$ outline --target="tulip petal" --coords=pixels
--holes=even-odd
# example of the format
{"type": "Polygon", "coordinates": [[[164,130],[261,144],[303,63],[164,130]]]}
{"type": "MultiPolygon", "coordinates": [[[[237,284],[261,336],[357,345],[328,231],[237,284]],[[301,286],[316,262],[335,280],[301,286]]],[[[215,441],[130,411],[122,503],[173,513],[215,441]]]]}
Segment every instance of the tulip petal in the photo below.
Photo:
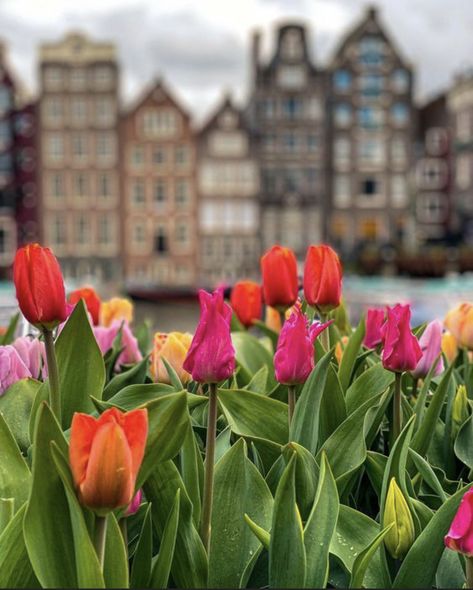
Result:
{"type": "Polygon", "coordinates": [[[99,421],[92,416],[82,413],[75,413],[72,420],[70,440],[69,453],[71,469],[75,485],[79,486],[85,478],[87,466],[89,459],[92,442],[99,425],[99,421]]]}
{"type": "Polygon", "coordinates": [[[145,450],[148,432],[148,415],[146,409],[137,409],[122,415],[122,425],[131,451],[132,463],[132,473],[135,481],[142,462],[145,450]]]}

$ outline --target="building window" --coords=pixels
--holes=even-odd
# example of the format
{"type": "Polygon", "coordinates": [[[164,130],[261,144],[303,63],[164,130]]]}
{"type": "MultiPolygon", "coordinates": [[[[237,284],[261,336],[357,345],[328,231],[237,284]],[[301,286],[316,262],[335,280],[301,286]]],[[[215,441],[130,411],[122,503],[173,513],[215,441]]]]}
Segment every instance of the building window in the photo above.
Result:
{"type": "Polygon", "coordinates": [[[290,97],[282,100],[282,108],[283,116],[287,119],[291,120],[296,119],[300,117],[303,111],[303,104],[301,99],[294,97],[290,97]]]}
{"type": "Polygon", "coordinates": [[[71,101],[71,119],[74,125],[84,125],[87,120],[87,106],[86,99],[82,97],[74,97],[71,101]]]}
{"type": "Polygon", "coordinates": [[[292,65],[290,66],[279,66],[277,73],[277,82],[280,87],[293,90],[303,88],[306,82],[306,71],[304,67],[292,65]]]}
{"type": "Polygon", "coordinates": [[[288,30],[283,37],[281,41],[281,55],[286,59],[293,60],[302,58],[303,54],[303,46],[301,40],[300,33],[296,30],[288,30]]]}
{"type": "Polygon", "coordinates": [[[0,149],[6,148],[10,144],[12,137],[12,133],[10,123],[6,120],[0,121],[0,149]]]}
{"type": "Polygon", "coordinates": [[[98,235],[97,233],[98,244],[103,247],[108,246],[112,243],[111,220],[109,214],[100,214],[98,217],[98,235]]]}
{"type": "Polygon", "coordinates": [[[94,71],[94,79],[96,87],[103,89],[107,89],[112,87],[114,82],[114,72],[113,67],[109,66],[97,66],[94,71]]]}
{"type": "Polygon", "coordinates": [[[297,152],[299,148],[299,144],[297,135],[293,132],[287,132],[282,134],[282,144],[284,152],[289,153],[293,153],[297,152]]]}
{"type": "Polygon", "coordinates": [[[142,207],[145,203],[145,185],[143,180],[138,179],[133,181],[132,186],[132,202],[134,206],[142,207]]]}
{"type": "Polygon", "coordinates": [[[360,188],[360,192],[362,196],[367,197],[372,197],[378,195],[380,192],[380,184],[378,180],[371,177],[369,177],[362,180],[360,188]]]}
{"type": "Polygon", "coordinates": [[[394,167],[404,167],[407,162],[407,154],[406,143],[404,139],[400,137],[394,137],[391,142],[391,160],[394,167]]]}
{"type": "Polygon", "coordinates": [[[447,130],[441,127],[433,127],[428,129],[426,133],[426,137],[425,141],[428,154],[434,156],[443,156],[447,153],[449,141],[447,130]]]}
{"type": "Polygon", "coordinates": [[[51,232],[50,237],[50,242],[53,247],[63,247],[66,243],[66,225],[65,218],[61,215],[54,215],[52,218],[50,223],[48,224],[51,232]]]}
{"type": "Polygon", "coordinates": [[[189,237],[188,224],[184,222],[180,222],[176,224],[175,235],[176,242],[181,246],[187,246],[189,243],[189,237]]]}
{"type": "Polygon", "coordinates": [[[189,146],[179,146],[176,148],[175,155],[175,163],[178,165],[184,165],[188,163],[190,158],[190,154],[189,153],[190,151],[188,147],[189,146]]]}
{"type": "Polygon", "coordinates": [[[96,155],[99,160],[111,160],[114,155],[114,139],[112,135],[108,133],[98,133],[96,137],[96,155]]]}
{"type": "Polygon", "coordinates": [[[189,190],[189,184],[188,180],[182,179],[178,179],[176,185],[176,193],[175,197],[176,201],[176,205],[180,208],[184,208],[188,205],[190,197],[189,190]]]}
{"type": "Polygon", "coordinates": [[[267,119],[271,119],[275,116],[276,112],[275,104],[275,100],[271,98],[269,98],[261,101],[261,106],[260,106],[262,113],[263,117],[267,119]]]}
{"type": "Polygon", "coordinates": [[[385,58],[386,46],[384,41],[380,37],[368,36],[362,39],[359,44],[359,62],[363,65],[369,67],[379,66],[383,64],[385,58]]]}
{"type": "Polygon", "coordinates": [[[336,207],[340,208],[344,208],[349,207],[351,200],[351,196],[350,177],[346,175],[336,175],[334,179],[334,203],[336,207]]]}
{"type": "Polygon", "coordinates": [[[352,83],[352,74],[347,70],[342,69],[335,71],[333,76],[333,80],[335,91],[338,93],[344,93],[349,91],[351,87],[352,83]]]}
{"type": "Polygon", "coordinates": [[[317,135],[313,134],[309,134],[307,137],[307,148],[309,152],[315,152],[318,150],[319,142],[317,135]]]}
{"type": "Polygon", "coordinates": [[[472,131],[471,127],[472,119],[471,115],[469,111],[465,111],[463,112],[459,112],[456,117],[456,134],[457,138],[461,141],[469,141],[472,135],[472,131]]]}
{"type": "Polygon", "coordinates": [[[391,204],[395,207],[406,207],[408,204],[408,192],[407,183],[405,175],[400,175],[399,174],[391,176],[391,204]]]}
{"type": "Polygon", "coordinates": [[[132,234],[132,238],[133,244],[139,248],[141,248],[145,245],[146,241],[146,227],[145,222],[141,221],[135,221],[133,225],[132,234]]]}
{"type": "Polygon", "coordinates": [[[362,128],[369,129],[376,129],[380,127],[384,124],[384,110],[379,107],[366,106],[359,109],[358,114],[358,118],[359,124],[362,128]]]}
{"type": "Polygon", "coordinates": [[[346,103],[340,103],[335,106],[334,113],[334,120],[337,127],[343,128],[347,127],[351,124],[352,120],[352,109],[350,105],[346,103]]]}
{"type": "Polygon", "coordinates": [[[393,72],[391,79],[391,85],[394,91],[399,94],[403,94],[409,91],[409,87],[410,77],[408,72],[403,69],[398,69],[393,72]]]}
{"type": "Polygon", "coordinates": [[[351,143],[349,137],[340,137],[335,140],[334,149],[335,164],[339,166],[342,165],[349,165],[351,160],[351,143]]]}
{"type": "Polygon", "coordinates": [[[425,158],[418,161],[416,171],[416,178],[418,186],[425,190],[438,190],[444,188],[446,184],[448,176],[448,168],[446,162],[443,160],[432,158],[425,158]]]}
{"type": "Polygon", "coordinates": [[[153,150],[153,163],[156,165],[162,165],[166,163],[166,149],[163,147],[158,147],[153,150]]]}
{"type": "Polygon", "coordinates": [[[102,173],[98,175],[97,183],[98,187],[98,196],[103,199],[106,199],[112,196],[112,180],[110,174],[102,173]]]}
{"type": "Polygon", "coordinates": [[[4,266],[9,265],[13,261],[16,245],[17,238],[14,220],[9,218],[0,219],[0,261],[4,266]]]}
{"type": "Polygon", "coordinates": [[[391,118],[394,125],[398,127],[403,127],[407,125],[409,117],[409,111],[407,105],[403,103],[395,103],[391,109],[391,118]]]}
{"type": "Polygon", "coordinates": [[[63,136],[58,134],[49,134],[47,141],[47,145],[46,152],[48,156],[48,159],[55,162],[59,162],[63,159],[64,151],[64,143],[63,136]]]}
{"type": "Polygon", "coordinates": [[[163,254],[167,253],[168,249],[168,242],[167,237],[166,230],[164,226],[159,226],[156,233],[155,238],[155,252],[159,254],[163,254]]]}
{"type": "Polygon", "coordinates": [[[115,108],[113,98],[101,96],[96,98],[95,105],[95,120],[98,126],[105,126],[113,124],[115,117],[115,108]]]}
{"type": "Polygon", "coordinates": [[[148,138],[169,137],[173,137],[178,133],[179,120],[178,115],[174,110],[168,109],[156,110],[158,109],[149,109],[142,114],[142,132],[144,136],[148,138]]]}
{"type": "Polygon", "coordinates": [[[87,156],[87,136],[84,134],[80,134],[76,133],[72,135],[72,154],[74,159],[81,160],[85,160],[87,156]]]}
{"type": "Polygon", "coordinates": [[[84,90],[87,85],[87,72],[85,68],[80,68],[76,67],[71,71],[70,78],[70,82],[72,90],[84,90]]]}
{"type": "Polygon", "coordinates": [[[321,103],[320,99],[315,97],[310,98],[306,99],[306,110],[308,118],[314,120],[320,120],[324,114],[324,110],[321,103]]]}
{"type": "Polygon", "coordinates": [[[8,87],[4,86],[0,88],[0,116],[2,116],[8,111],[12,108],[12,92],[8,87]]]}
{"type": "Polygon", "coordinates": [[[154,201],[156,208],[161,210],[165,208],[166,204],[167,197],[166,182],[165,180],[157,180],[154,184],[154,201]]]}
{"type": "Polygon", "coordinates": [[[467,154],[458,154],[456,161],[456,183],[457,187],[461,190],[465,190],[469,188],[471,184],[471,171],[470,156],[467,154]]]}
{"type": "Polygon", "coordinates": [[[51,175],[50,180],[50,189],[51,195],[57,200],[61,200],[64,196],[64,177],[62,173],[56,173],[51,175]]]}
{"type": "Polygon", "coordinates": [[[385,79],[384,80],[384,76],[378,74],[372,73],[368,73],[360,76],[359,81],[360,90],[362,95],[369,98],[379,98],[383,92],[385,79]]]}
{"type": "Polygon", "coordinates": [[[52,96],[45,99],[45,111],[46,119],[50,124],[57,125],[62,123],[64,114],[64,106],[62,98],[57,96],[52,96]]]}
{"type": "Polygon", "coordinates": [[[358,143],[358,157],[361,163],[370,164],[375,164],[377,165],[384,164],[385,160],[385,143],[383,140],[376,138],[370,138],[368,139],[361,139],[358,143]]]}
{"type": "Polygon", "coordinates": [[[142,167],[145,162],[145,155],[144,146],[140,145],[136,145],[131,148],[131,159],[130,157],[132,167],[137,168],[142,167]]]}
{"type": "Polygon", "coordinates": [[[418,220],[423,223],[440,223],[445,222],[446,218],[447,218],[448,208],[445,195],[440,193],[426,193],[418,195],[416,202],[416,211],[418,220]]]}
{"type": "Polygon", "coordinates": [[[88,197],[88,177],[84,174],[81,173],[74,176],[74,194],[79,197],[88,197]]]}
{"type": "Polygon", "coordinates": [[[44,81],[45,87],[49,90],[53,90],[61,88],[63,84],[63,78],[64,78],[62,69],[56,66],[47,66],[44,70],[44,81]]]}
{"type": "Polygon", "coordinates": [[[80,214],[77,218],[76,223],[76,238],[77,244],[82,246],[89,245],[91,237],[90,232],[90,222],[88,216],[80,214]]]}

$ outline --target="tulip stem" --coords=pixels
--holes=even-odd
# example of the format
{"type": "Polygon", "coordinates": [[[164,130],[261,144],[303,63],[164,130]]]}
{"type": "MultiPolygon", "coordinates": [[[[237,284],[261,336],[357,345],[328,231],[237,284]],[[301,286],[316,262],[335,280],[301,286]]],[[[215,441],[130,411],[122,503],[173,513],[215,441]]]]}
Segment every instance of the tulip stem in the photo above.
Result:
{"type": "Polygon", "coordinates": [[[296,402],[296,390],[295,386],[289,384],[288,389],[288,417],[289,425],[291,424],[293,415],[294,413],[296,402]]]}
{"type": "Polygon", "coordinates": [[[473,588],[473,558],[468,556],[465,556],[466,566],[466,588],[470,588],[469,589],[473,588]]]}
{"type": "Polygon", "coordinates": [[[48,373],[50,397],[50,406],[53,413],[61,426],[61,401],[58,370],[56,354],[55,353],[54,340],[52,331],[46,328],[43,328],[48,369],[48,373]]]}
{"type": "MultiPolygon", "coordinates": [[[[323,346],[327,353],[330,349],[330,338],[329,327],[327,327],[321,332],[320,337],[320,339],[323,346]]],[[[328,318],[327,314],[320,311],[319,312],[320,320],[322,323],[326,323],[328,318]]]]}
{"type": "Polygon", "coordinates": [[[104,567],[105,546],[106,542],[107,522],[107,516],[98,516],[97,514],[95,522],[95,535],[94,544],[95,548],[102,572],[104,567]]]}
{"type": "Polygon", "coordinates": [[[203,503],[201,529],[201,537],[208,556],[209,553],[213,496],[214,463],[215,457],[216,426],[217,424],[217,383],[209,383],[209,401],[206,446],[205,471],[204,478],[203,503]]]}
{"type": "Polygon", "coordinates": [[[395,375],[394,396],[393,399],[393,439],[392,444],[396,441],[401,431],[402,423],[402,418],[401,383],[402,373],[396,372],[395,375]]]}
{"type": "Polygon", "coordinates": [[[128,556],[128,540],[127,523],[127,519],[128,518],[124,517],[119,520],[119,525],[127,554],[128,556]]]}
{"type": "Polygon", "coordinates": [[[285,314],[285,310],[279,312],[280,318],[281,330],[284,325],[286,317],[285,314]]]}

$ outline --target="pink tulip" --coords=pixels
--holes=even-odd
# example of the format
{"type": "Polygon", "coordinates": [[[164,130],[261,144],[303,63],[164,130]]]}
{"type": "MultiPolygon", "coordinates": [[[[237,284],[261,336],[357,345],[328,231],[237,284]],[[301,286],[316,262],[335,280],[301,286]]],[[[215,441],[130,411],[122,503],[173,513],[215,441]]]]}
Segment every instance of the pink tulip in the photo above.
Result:
{"type": "Polygon", "coordinates": [[[137,512],[141,504],[142,498],[142,491],[143,490],[139,489],[134,496],[132,500],[128,506],[126,512],[125,511],[125,516],[131,516],[137,512]]]}
{"type": "Polygon", "coordinates": [[[367,312],[365,323],[366,328],[365,329],[364,346],[371,349],[376,348],[382,341],[381,329],[385,321],[385,309],[370,308],[367,312]]]}
{"type": "Polygon", "coordinates": [[[445,545],[450,549],[471,557],[473,556],[473,489],[469,489],[464,495],[460,503],[459,507],[448,532],[444,539],[445,545]]]}
{"type": "Polygon", "coordinates": [[[32,376],[36,379],[41,376],[45,380],[48,376],[46,354],[44,342],[43,342],[36,338],[27,336],[23,337],[19,337],[14,341],[12,345],[16,350],[27,368],[28,368],[32,376]]]}
{"type": "Polygon", "coordinates": [[[410,327],[410,319],[411,313],[409,305],[404,305],[398,304],[391,308],[387,307],[387,319],[381,330],[383,341],[382,361],[384,368],[396,372],[413,371],[417,365],[422,356],[422,352],[418,340],[412,333],[410,327]]]}
{"type": "MultiPolygon", "coordinates": [[[[442,336],[442,324],[439,320],[435,320],[429,323],[419,340],[419,344],[422,352],[422,357],[418,363],[414,371],[411,372],[414,378],[425,378],[434,364],[435,361],[441,352],[442,336]]],[[[443,358],[440,356],[434,371],[434,376],[437,376],[442,373],[444,369],[443,358]]]]}
{"type": "Polygon", "coordinates": [[[230,306],[224,302],[222,289],[218,289],[211,294],[203,290],[199,290],[199,298],[201,309],[201,316],[189,350],[182,366],[192,377],[196,381],[203,383],[217,383],[230,377],[235,369],[235,351],[231,342],[230,329],[232,310],[230,306]]]}
{"type": "Polygon", "coordinates": [[[282,328],[279,336],[277,348],[274,358],[275,374],[278,382],[287,385],[292,385],[304,383],[310,374],[315,365],[314,356],[314,343],[316,338],[333,320],[323,324],[317,321],[309,327],[307,318],[303,313],[298,305],[295,305],[291,315],[285,322],[282,328]]]}
{"type": "Polygon", "coordinates": [[[93,331],[100,350],[104,354],[113,347],[113,342],[117,335],[122,324],[121,339],[121,345],[123,349],[117,360],[117,366],[124,364],[131,364],[142,360],[142,355],[139,349],[137,340],[134,336],[127,322],[123,320],[114,320],[111,325],[107,327],[101,326],[93,326],[93,331]]]}
{"type": "Polygon", "coordinates": [[[0,346],[0,395],[4,393],[11,385],[22,379],[32,377],[32,374],[21,358],[16,349],[11,344],[6,346],[0,346]]]}

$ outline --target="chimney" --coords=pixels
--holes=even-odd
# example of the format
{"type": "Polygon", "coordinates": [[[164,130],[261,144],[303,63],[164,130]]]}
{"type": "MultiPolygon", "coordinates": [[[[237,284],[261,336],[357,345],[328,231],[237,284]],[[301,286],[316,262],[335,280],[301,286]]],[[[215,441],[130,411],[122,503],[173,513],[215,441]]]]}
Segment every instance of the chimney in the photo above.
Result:
{"type": "Polygon", "coordinates": [[[373,5],[369,5],[367,8],[367,14],[370,19],[376,19],[377,15],[377,7],[373,5]]]}
{"type": "Polygon", "coordinates": [[[257,30],[252,33],[251,59],[251,63],[253,76],[253,80],[256,80],[258,71],[260,54],[261,32],[257,30]]]}

